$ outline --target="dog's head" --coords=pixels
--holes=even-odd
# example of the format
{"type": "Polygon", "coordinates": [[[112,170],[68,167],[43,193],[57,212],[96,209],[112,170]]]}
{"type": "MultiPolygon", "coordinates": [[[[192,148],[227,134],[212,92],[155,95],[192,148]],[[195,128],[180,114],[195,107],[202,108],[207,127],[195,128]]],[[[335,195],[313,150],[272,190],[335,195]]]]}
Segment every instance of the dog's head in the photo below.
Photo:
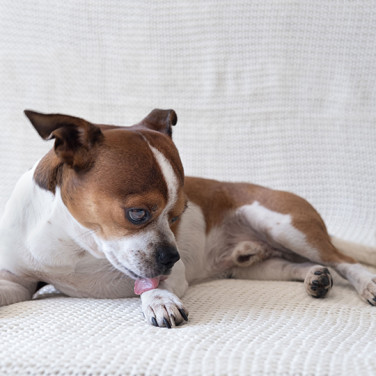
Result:
{"type": "Polygon", "coordinates": [[[184,173],[178,152],[171,138],[171,127],[176,124],[177,118],[174,110],[161,110],[155,109],[138,124],[130,127],[122,127],[103,125],[95,125],[79,118],[57,114],[42,114],[31,111],[24,111],[42,139],[55,139],[54,147],[41,161],[35,171],[34,178],[39,186],[56,194],[58,190],[71,215],[84,227],[91,230],[101,251],[116,268],[133,278],[150,278],[167,274],[179,257],[173,232],[186,205],[186,199],[183,191],[184,173]]]}

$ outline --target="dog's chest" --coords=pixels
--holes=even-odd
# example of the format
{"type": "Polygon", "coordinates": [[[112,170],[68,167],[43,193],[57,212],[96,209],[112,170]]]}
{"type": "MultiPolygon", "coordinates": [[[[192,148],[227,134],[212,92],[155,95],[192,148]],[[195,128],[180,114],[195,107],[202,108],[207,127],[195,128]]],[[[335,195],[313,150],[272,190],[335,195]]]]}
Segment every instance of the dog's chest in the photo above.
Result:
{"type": "Polygon", "coordinates": [[[96,259],[89,255],[83,250],[80,256],[80,258],[66,268],[62,267],[50,267],[36,272],[40,279],[54,285],[59,291],[70,296],[77,297],[100,298],[122,298],[135,296],[133,290],[134,286],[134,282],[122,273],[113,268],[111,264],[105,259],[96,259]]]}
{"type": "Polygon", "coordinates": [[[133,296],[133,281],[114,268],[104,256],[93,254],[84,249],[93,248],[91,244],[87,244],[91,238],[89,230],[81,228],[73,221],[58,192],[54,195],[50,192],[38,187],[33,180],[33,169],[22,176],[8,202],[5,215],[1,225],[0,251],[1,261],[4,268],[16,274],[24,275],[32,280],[41,280],[52,284],[62,292],[71,296],[105,298],[117,298],[133,296]]]}
{"type": "Polygon", "coordinates": [[[70,296],[79,297],[108,298],[120,298],[133,296],[133,282],[123,274],[115,269],[106,258],[97,258],[78,245],[76,240],[66,236],[52,221],[40,226],[29,235],[28,243],[30,247],[30,257],[29,264],[33,265],[33,277],[52,284],[60,291],[70,296]],[[49,232],[45,229],[49,227],[49,232]]]}
{"type": "Polygon", "coordinates": [[[41,280],[52,284],[60,291],[70,296],[79,297],[108,298],[120,298],[134,296],[133,289],[133,282],[122,273],[115,269],[105,257],[96,257],[85,249],[86,242],[85,237],[87,232],[83,233],[77,231],[72,234],[69,230],[71,223],[61,223],[61,217],[57,220],[55,216],[43,222],[29,233],[27,243],[30,248],[30,260],[34,267],[34,275],[41,280]]]}
{"type": "Polygon", "coordinates": [[[204,217],[202,211],[199,206],[194,204],[193,202],[189,202],[188,207],[181,219],[177,234],[177,241],[180,255],[184,263],[187,282],[192,283],[209,278],[211,277],[210,268],[207,258],[207,237],[205,231],[206,226],[204,217]]]}

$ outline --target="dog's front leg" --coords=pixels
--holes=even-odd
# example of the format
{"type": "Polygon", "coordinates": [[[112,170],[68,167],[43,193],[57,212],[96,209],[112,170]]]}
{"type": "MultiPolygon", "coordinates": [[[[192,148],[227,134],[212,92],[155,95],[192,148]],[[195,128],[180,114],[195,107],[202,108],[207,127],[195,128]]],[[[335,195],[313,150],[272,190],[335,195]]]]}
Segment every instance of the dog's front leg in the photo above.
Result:
{"type": "Polygon", "coordinates": [[[6,270],[0,270],[0,307],[24,301],[31,299],[36,289],[37,283],[33,282],[27,281],[6,270]]]}
{"type": "Polygon", "coordinates": [[[141,296],[143,313],[147,322],[155,326],[171,328],[188,320],[188,312],[179,298],[183,296],[187,289],[188,285],[185,275],[185,268],[183,263],[180,259],[174,266],[171,273],[167,279],[161,282],[158,288],[144,292],[141,296]]]}

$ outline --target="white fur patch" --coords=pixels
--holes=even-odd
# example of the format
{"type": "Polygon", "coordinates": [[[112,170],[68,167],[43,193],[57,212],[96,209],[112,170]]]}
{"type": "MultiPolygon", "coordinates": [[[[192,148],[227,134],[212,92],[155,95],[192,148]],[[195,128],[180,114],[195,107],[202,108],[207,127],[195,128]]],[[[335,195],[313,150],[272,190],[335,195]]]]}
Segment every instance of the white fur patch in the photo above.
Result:
{"type": "Polygon", "coordinates": [[[307,242],[305,234],[300,231],[293,226],[291,216],[288,214],[282,214],[271,210],[261,205],[259,202],[256,201],[250,205],[245,205],[239,208],[236,213],[239,215],[244,217],[253,229],[260,234],[265,234],[275,242],[284,247],[313,260],[317,259],[318,251],[307,242]]]}
{"type": "Polygon", "coordinates": [[[165,180],[167,186],[168,192],[168,201],[165,210],[168,213],[173,207],[177,200],[178,184],[178,180],[176,175],[170,163],[164,155],[159,151],[148,143],[149,146],[161,170],[165,180]]]}
{"type": "Polygon", "coordinates": [[[186,276],[189,283],[199,280],[206,279],[208,275],[205,250],[206,244],[206,225],[203,213],[199,206],[191,202],[189,202],[186,210],[182,216],[178,229],[177,238],[179,252],[186,267],[186,276]]]}
{"type": "Polygon", "coordinates": [[[358,293],[362,295],[362,292],[366,289],[367,285],[375,276],[375,275],[366,269],[360,264],[338,263],[335,267],[335,269],[338,273],[349,281],[354,287],[358,292],[358,293]]]}

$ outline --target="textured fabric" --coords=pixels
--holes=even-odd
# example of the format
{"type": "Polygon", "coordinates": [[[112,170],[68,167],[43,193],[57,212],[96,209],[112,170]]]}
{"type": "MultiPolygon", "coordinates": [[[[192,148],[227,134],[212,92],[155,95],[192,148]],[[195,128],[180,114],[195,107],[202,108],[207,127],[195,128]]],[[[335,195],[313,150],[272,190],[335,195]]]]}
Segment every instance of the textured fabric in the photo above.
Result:
{"type": "MultiPolygon", "coordinates": [[[[376,62],[376,8],[373,1],[256,1],[172,0],[160,1],[53,1],[1,0],[0,5],[0,212],[19,175],[50,148],[52,144],[41,141],[21,112],[26,108],[44,112],[61,112],[83,117],[94,122],[130,125],[138,121],[154,108],[175,108],[179,118],[174,134],[187,174],[230,180],[242,180],[293,191],[309,199],[324,217],[331,234],[370,245],[376,245],[376,62]]],[[[0,309],[0,374],[132,374],[253,375],[376,374],[374,309],[363,304],[347,285],[337,287],[326,301],[317,301],[306,297],[301,285],[293,283],[222,281],[192,287],[184,300],[192,314],[189,325],[170,331],[148,327],[142,320],[138,299],[107,301],[81,300],[58,297],[23,303],[0,309]]]]}
{"type": "Polygon", "coordinates": [[[286,282],[268,282],[227,280],[211,282],[191,287],[184,299],[190,310],[190,320],[188,324],[173,330],[150,327],[144,323],[138,298],[123,300],[98,300],[55,297],[18,304],[0,309],[0,375],[42,374],[67,375],[85,374],[90,375],[268,375],[374,375],[376,369],[375,346],[376,323],[373,309],[363,303],[349,287],[339,283],[326,300],[317,300],[306,296],[302,283],[286,282]]]}

